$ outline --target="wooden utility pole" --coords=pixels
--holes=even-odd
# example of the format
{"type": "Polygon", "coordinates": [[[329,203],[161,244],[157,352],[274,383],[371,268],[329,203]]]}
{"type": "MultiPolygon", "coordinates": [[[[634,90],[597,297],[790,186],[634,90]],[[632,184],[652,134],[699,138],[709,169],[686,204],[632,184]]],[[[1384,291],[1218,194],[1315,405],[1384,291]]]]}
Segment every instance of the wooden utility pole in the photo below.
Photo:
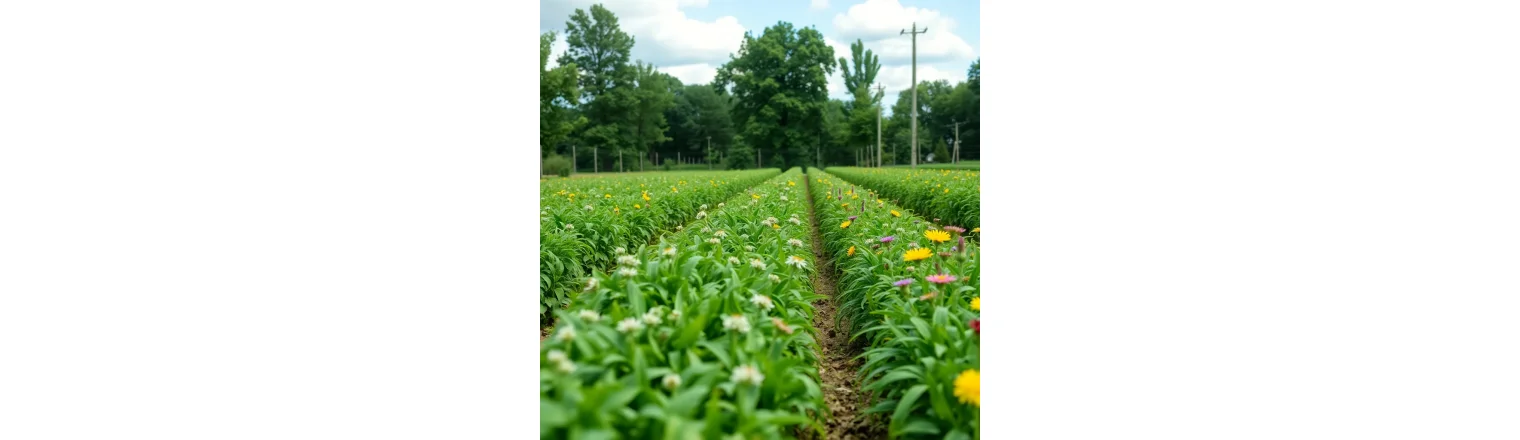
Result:
{"type": "Polygon", "coordinates": [[[576,146],[572,144],[572,166],[570,172],[574,174],[578,165],[576,153],[576,146]]]}
{"type": "MultiPolygon", "coordinates": [[[[877,102],[878,112],[878,131],[876,159],[876,167],[882,167],[882,141],[881,136],[882,102],[877,102]]],[[[881,84],[878,82],[877,88],[878,94],[882,95],[882,100],[884,100],[884,90],[881,84]]]]}
{"type": "Polygon", "coordinates": [[[599,148],[593,148],[594,173],[599,173],[599,163],[598,154],[599,148]]]}
{"type": "Polygon", "coordinates": [[[960,144],[958,139],[959,127],[963,122],[955,122],[950,125],[954,127],[955,136],[952,154],[950,159],[952,163],[957,163],[959,155],[959,148],[960,144]]]}
{"type": "Polygon", "coordinates": [[[916,35],[927,32],[927,28],[920,30],[916,28],[916,21],[911,31],[907,30],[901,30],[900,35],[907,34],[911,35],[912,41],[912,72],[911,76],[912,84],[911,135],[912,155],[911,167],[916,169],[916,165],[918,153],[918,145],[917,126],[918,118],[917,95],[916,66],[916,35]]]}
{"type": "Polygon", "coordinates": [[[707,159],[710,171],[713,167],[712,161],[713,163],[713,152],[711,146],[711,136],[707,136],[707,159]]]}

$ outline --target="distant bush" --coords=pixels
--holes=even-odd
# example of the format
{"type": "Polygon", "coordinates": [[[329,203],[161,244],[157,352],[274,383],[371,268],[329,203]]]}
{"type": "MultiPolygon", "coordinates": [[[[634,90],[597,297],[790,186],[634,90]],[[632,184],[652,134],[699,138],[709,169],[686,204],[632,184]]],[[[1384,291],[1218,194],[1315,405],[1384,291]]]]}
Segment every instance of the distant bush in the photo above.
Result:
{"type": "Polygon", "coordinates": [[[664,171],[671,171],[675,165],[675,161],[672,159],[666,158],[668,159],[664,159],[662,167],[663,167],[664,171]]]}
{"type": "Polygon", "coordinates": [[[544,173],[551,175],[557,175],[563,177],[569,177],[572,167],[572,165],[568,158],[555,154],[545,159],[544,166],[544,173]]]}

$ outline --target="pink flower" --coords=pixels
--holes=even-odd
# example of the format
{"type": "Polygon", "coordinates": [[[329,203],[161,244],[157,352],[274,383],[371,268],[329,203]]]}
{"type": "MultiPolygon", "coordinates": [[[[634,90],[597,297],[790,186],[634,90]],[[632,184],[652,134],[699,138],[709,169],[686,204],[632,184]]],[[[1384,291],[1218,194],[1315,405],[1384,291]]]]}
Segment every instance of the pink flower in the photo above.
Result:
{"type": "Polygon", "coordinates": [[[894,241],[895,240],[895,236],[887,236],[880,238],[880,242],[883,243],[890,243],[894,241]]]}
{"type": "Polygon", "coordinates": [[[934,275],[930,275],[926,277],[926,280],[936,284],[947,284],[956,281],[957,279],[955,276],[946,274],[938,274],[934,275]]]}
{"type": "Polygon", "coordinates": [[[941,229],[958,233],[962,233],[966,231],[964,230],[966,229],[955,226],[945,226],[941,228],[941,229]]]}

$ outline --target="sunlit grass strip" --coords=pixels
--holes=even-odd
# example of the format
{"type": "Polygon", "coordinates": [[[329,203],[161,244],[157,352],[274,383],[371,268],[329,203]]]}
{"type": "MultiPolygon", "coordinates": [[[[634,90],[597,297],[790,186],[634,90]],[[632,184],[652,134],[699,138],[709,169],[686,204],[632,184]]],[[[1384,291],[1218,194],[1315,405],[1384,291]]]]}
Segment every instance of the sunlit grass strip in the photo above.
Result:
{"type": "Polygon", "coordinates": [[[827,171],[845,181],[877,191],[884,198],[925,217],[943,224],[971,229],[980,227],[980,188],[979,171],[885,168],[830,167],[827,171]]]}
{"type": "Polygon", "coordinates": [[[703,204],[716,204],[747,188],[780,174],[780,170],[677,172],[577,179],[559,179],[541,182],[540,231],[540,313],[544,314],[548,309],[565,305],[577,284],[594,270],[610,267],[616,247],[631,248],[645,244],[655,236],[690,220],[703,204]]]}
{"type": "Polygon", "coordinates": [[[698,210],[695,220],[653,245],[618,253],[615,270],[590,277],[567,311],[559,311],[556,331],[541,346],[541,438],[719,438],[736,434],[746,438],[789,438],[801,430],[822,431],[817,421],[828,412],[819,385],[812,301],[818,299],[809,282],[814,267],[802,174],[794,169],[724,202],[698,210]]]}
{"type": "Polygon", "coordinates": [[[861,374],[864,390],[874,394],[877,403],[866,412],[889,414],[889,432],[893,437],[979,438],[979,293],[979,246],[964,237],[968,231],[927,221],[877,197],[874,193],[819,171],[812,172],[809,181],[826,251],[839,273],[836,294],[838,316],[849,319],[854,337],[864,341],[867,348],[861,374]]]}

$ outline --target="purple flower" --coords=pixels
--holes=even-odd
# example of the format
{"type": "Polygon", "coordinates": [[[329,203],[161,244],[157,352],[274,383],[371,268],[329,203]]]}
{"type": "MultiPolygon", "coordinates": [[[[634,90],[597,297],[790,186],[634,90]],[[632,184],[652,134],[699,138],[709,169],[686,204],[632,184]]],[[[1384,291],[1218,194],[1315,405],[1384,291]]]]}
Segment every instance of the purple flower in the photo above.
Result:
{"type": "Polygon", "coordinates": [[[883,243],[890,243],[894,241],[895,240],[895,236],[887,236],[880,238],[880,242],[883,243]]]}
{"type": "Polygon", "coordinates": [[[907,279],[903,279],[893,283],[894,286],[898,287],[902,287],[906,286],[910,284],[914,281],[911,277],[907,279]]]}
{"type": "Polygon", "coordinates": [[[966,230],[963,228],[955,226],[945,226],[941,229],[958,233],[964,233],[966,230]]]}
{"type": "Polygon", "coordinates": [[[851,222],[852,221],[856,220],[857,216],[851,216],[848,218],[851,222]]]}

